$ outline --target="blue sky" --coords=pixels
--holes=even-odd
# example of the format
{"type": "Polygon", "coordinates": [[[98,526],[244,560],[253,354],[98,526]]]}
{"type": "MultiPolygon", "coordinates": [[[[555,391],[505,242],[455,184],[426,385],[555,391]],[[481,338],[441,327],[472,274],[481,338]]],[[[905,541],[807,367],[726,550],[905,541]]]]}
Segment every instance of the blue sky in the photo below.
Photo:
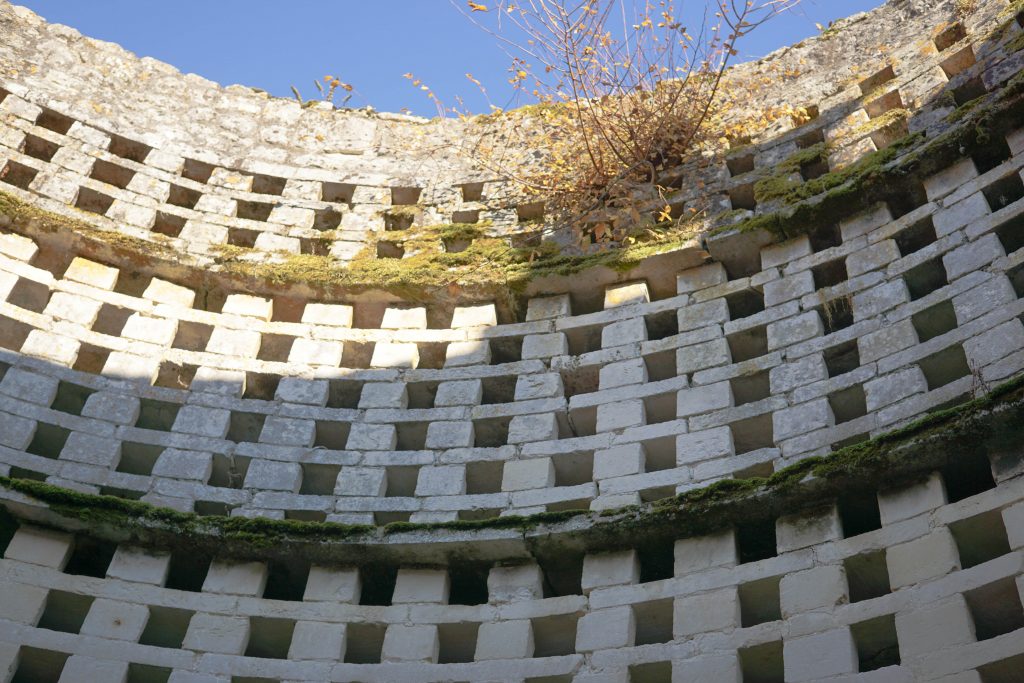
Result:
{"type": "MultiPolygon", "coordinates": [[[[317,96],[312,81],[329,73],[351,84],[357,89],[348,106],[371,106],[384,111],[410,110],[421,115],[434,116],[434,106],[401,75],[410,71],[434,89],[446,104],[454,104],[455,95],[462,96],[473,112],[487,111],[486,103],[464,74],[470,72],[486,85],[496,106],[508,104],[507,58],[491,37],[469,23],[448,0],[164,0],[16,0],[52,22],[68,24],[88,36],[116,42],[137,54],[152,57],[226,85],[238,83],[266,90],[274,95],[291,97],[290,86],[295,84],[306,99],[317,96]]],[[[821,24],[881,5],[883,0],[805,0],[797,9],[750,34],[740,46],[742,59],[758,57],[817,33],[816,22],[821,24]]],[[[687,7],[703,6],[703,0],[690,0],[687,7]]]]}

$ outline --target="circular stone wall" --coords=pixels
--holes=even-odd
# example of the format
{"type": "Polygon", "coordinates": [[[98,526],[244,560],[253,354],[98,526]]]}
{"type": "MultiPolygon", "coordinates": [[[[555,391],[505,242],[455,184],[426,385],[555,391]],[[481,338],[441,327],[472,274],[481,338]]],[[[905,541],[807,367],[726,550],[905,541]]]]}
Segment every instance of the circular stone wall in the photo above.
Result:
{"type": "Polygon", "coordinates": [[[536,683],[895,681],[1011,683],[1024,671],[1024,432],[1024,5],[992,0],[959,15],[949,1],[894,2],[735,72],[732,79],[803,68],[755,106],[802,105],[810,120],[781,119],[752,139],[671,170],[673,210],[701,207],[700,229],[673,243],[571,258],[561,268],[455,271],[447,287],[396,278],[421,248],[449,254],[477,240],[521,240],[543,223],[543,205],[474,170],[459,148],[473,124],[301,106],[234,86],[224,89],[0,3],[0,393],[0,681],[224,683],[342,681],[508,681],[536,683]]]}

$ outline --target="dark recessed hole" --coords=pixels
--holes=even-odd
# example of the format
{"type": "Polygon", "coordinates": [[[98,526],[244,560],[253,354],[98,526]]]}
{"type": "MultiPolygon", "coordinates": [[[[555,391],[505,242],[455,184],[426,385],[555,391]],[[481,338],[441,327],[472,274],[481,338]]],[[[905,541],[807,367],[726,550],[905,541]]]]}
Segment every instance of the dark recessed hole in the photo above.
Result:
{"type": "Polygon", "coordinates": [[[194,549],[189,549],[188,551],[172,552],[168,567],[167,578],[164,585],[169,589],[193,592],[200,592],[204,583],[211,564],[211,558],[207,555],[194,549]]]}
{"type": "Polygon", "coordinates": [[[738,654],[743,683],[784,683],[783,645],[781,640],[738,649],[738,654]]]}
{"type": "Polygon", "coordinates": [[[754,157],[753,153],[742,155],[730,157],[726,161],[727,167],[731,176],[737,176],[752,171],[755,166],[754,157]]]}
{"type": "Polygon", "coordinates": [[[17,664],[11,683],[58,683],[69,654],[25,646],[21,646],[18,651],[17,664]]]}
{"type": "Polygon", "coordinates": [[[1013,155],[1004,137],[999,136],[994,138],[990,138],[987,144],[974,152],[971,157],[979,174],[984,174],[1000,165],[1009,159],[1013,155]]]}
{"type": "Polygon", "coordinates": [[[444,664],[473,662],[475,653],[479,623],[467,622],[458,622],[456,623],[444,623],[438,624],[438,664],[444,664]]]}
{"type": "Polygon", "coordinates": [[[187,220],[183,217],[168,213],[158,211],[152,227],[152,231],[170,237],[178,237],[187,220]]]}
{"type": "Polygon", "coordinates": [[[287,179],[277,177],[262,175],[253,175],[251,190],[254,194],[259,194],[280,196],[283,192],[287,183],[287,179]]]}
{"type": "Polygon", "coordinates": [[[940,470],[945,486],[948,503],[954,503],[969,497],[995,488],[996,484],[992,472],[991,464],[987,456],[981,452],[958,452],[955,458],[940,470]]]}
{"type": "Polygon", "coordinates": [[[97,578],[105,578],[107,570],[117,548],[118,544],[85,537],[76,537],[74,547],[70,557],[63,571],[67,574],[86,576],[97,578]]]}
{"type": "Polygon", "coordinates": [[[898,644],[894,615],[889,614],[854,624],[850,626],[858,657],[858,671],[862,673],[892,666],[897,666],[901,663],[898,644]]]}
{"type": "Polygon", "coordinates": [[[342,214],[334,208],[327,208],[323,209],[319,209],[314,212],[313,230],[324,231],[337,229],[340,225],[342,220],[342,214]]]}
{"type": "Polygon", "coordinates": [[[830,378],[842,375],[852,371],[860,366],[859,350],[856,339],[848,342],[831,347],[825,350],[823,355],[827,370],[830,378]]]}
{"type": "Polygon", "coordinates": [[[821,306],[816,309],[822,321],[824,334],[828,335],[851,326],[854,321],[850,297],[839,297],[827,301],[821,306]]]}
{"type": "Polygon", "coordinates": [[[903,216],[928,203],[928,198],[923,183],[915,181],[903,184],[898,191],[887,196],[886,203],[894,220],[903,216]]]}
{"type": "Polygon", "coordinates": [[[113,202],[113,198],[86,187],[80,187],[75,203],[76,207],[82,210],[102,215],[104,215],[113,202]]]}
{"type": "Polygon", "coordinates": [[[248,442],[254,443],[259,441],[259,437],[266,419],[266,415],[262,413],[256,413],[236,411],[231,411],[229,426],[226,438],[237,443],[248,442]]]}
{"type": "Polygon", "coordinates": [[[386,624],[358,623],[351,623],[346,626],[346,643],[344,663],[369,664],[380,663],[386,628],[386,624]]]}
{"type": "Polygon", "coordinates": [[[350,431],[350,423],[346,422],[316,420],[315,427],[314,447],[325,448],[331,450],[344,450],[350,431]]]}
{"type": "Polygon", "coordinates": [[[189,610],[154,605],[149,607],[149,616],[139,641],[142,645],[176,649],[180,648],[186,634],[193,612],[189,610]]]}
{"type": "Polygon", "coordinates": [[[730,384],[734,400],[734,405],[738,406],[758,401],[770,396],[769,374],[767,370],[753,374],[734,378],[730,380],[730,384]]]}
{"type": "Polygon", "coordinates": [[[61,426],[40,422],[36,426],[34,435],[25,452],[51,459],[57,459],[71,431],[61,426]]]}
{"type": "Polygon", "coordinates": [[[857,492],[842,495],[838,500],[837,506],[844,538],[848,538],[879,529],[882,525],[877,496],[874,492],[857,492]]]}
{"type": "Polygon", "coordinates": [[[918,265],[904,273],[904,280],[906,284],[912,301],[922,298],[948,284],[946,272],[941,259],[937,257],[918,265]]]}
{"type": "Polygon", "coordinates": [[[220,488],[241,489],[249,466],[250,458],[234,455],[226,455],[215,453],[213,457],[210,477],[207,482],[212,487],[220,488]]]}
{"type": "Polygon", "coordinates": [[[871,599],[889,594],[891,590],[889,582],[888,570],[884,550],[879,550],[865,553],[848,558],[843,563],[845,569],[850,601],[852,603],[871,599]]]}
{"type": "Polygon", "coordinates": [[[46,139],[29,134],[25,138],[22,144],[22,152],[28,156],[49,162],[59,149],[59,145],[46,139]]]}
{"type": "Polygon", "coordinates": [[[866,399],[863,387],[857,384],[835,392],[828,395],[828,401],[834,416],[836,425],[854,420],[867,414],[866,399]]]}
{"type": "Polygon", "coordinates": [[[776,535],[776,527],[775,520],[768,520],[743,524],[736,526],[736,539],[740,564],[749,563],[777,556],[776,535]]]}
{"type": "Polygon", "coordinates": [[[193,159],[185,159],[181,175],[186,178],[202,184],[207,183],[215,167],[211,164],[193,159]]]}
{"type": "Polygon", "coordinates": [[[106,183],[115,187],[122,189],[126,188],[134,176],[136,171],[103,160],[97,159],[94,163],[90,173],[90,177],[100,182],[106,183]]]}
{"type": "Polygon", "coordinates": [[[177,206],[189,209],[193,209],[201,197],[201,193],[198,191],[171,184],[167,203],[177,206]]]}
{"type": "Polygon", "coordinates": [[[397,206],[401,205],[405,206],[414,205],[418,203],[423,189],[419,187],[391,187],[391,204],[397,206]]]}
{"type": "Polygon", "coordinates": [[[518,223],[523,223],[538,222],[544,219],[545,204],[541,202],[519,204],[516,206],[517,216],[518,223]]]}
{"type": "Polygon", "coordinates": [[[466,463],[466,491],[467,495],[496,493],[500,492],[503,473],[503,463],[499,461],[480,461],[466,463]]]}
{"type": "Polygon", "coordinates": [[[1012,254],[1024,246],[1024,212],[993,229],[1007,254],[1012,254]]]}
{"type": "Polygon", "coordinates": [[[981,564],[1011,552],[1006,529],[1000,510],[996,509],[951,523],[949,529],[957,545],[961,568],[966,569],[981,564]]]}
{"type": "Polygon", "coordinates": [[[901,231],[895,237],[895,241],[902,257],[920,250],[935,242],[937,238],[931,215],[927,216],[901,231]]]}
{"type": "Polygon", "coordinates": [[[261,617],[249,617],[249,636],[244,655],[250,657],[273,659],[287,659],[288,650],[290,646],[295,625],[295,621],[288,619],[261,617]]]}
{"type": "Polygon", "coordinates": [[[353,196],[356,186],[352,184],[332,182],[323,182],[321,186],[321,199],[326,202],[337,203],[351,204],[353,200],[353,196]]]}
{"type": "Polygon", "coordinates": [[[180,408],[180,404],[166,402],[153,399],[141,398],[140,403],[140,411],[139,416],[134,426],[138,428],[161,431],[170,431],[180,408]]]}
{"type": "Polygon", "coordinates": [[[986,640],[1024,628],[1024,611],[1014,578],[1008,577],[963,593],[975,627],[975,634],[978,641],[986,640]]]}
{"type": "Polygon", "coordinates": [[[75,634],[79,633],[82,625],[93,602],[94,597],[56,590],[50,590],[47,596],[43,613],[37,626],[39,628],[75,634]]]}
{"type": "Polygon", "coordinates": [[[968,80],[958,87],[954,88],[952,92],[955,104],[959,107],[988,94],[983,80],[979,75],[968,80]]]}
{"type": "Polygon", "coordinates": [[[95,320],[92,326],[92,331],[110,336],[119,337],[127,321],[134,311],[130,309],[104,303],[101,307],[95,320]]]}
{"type": "Polygon", "coordinates": [[[764,310],[765,309],[764,296],[761,291],[750,289],[735,292],[726,296],[725,298],[729,312],[730,320],[736,320],[751,316],[764,310]]]}
{"type": "Polygon", "coordinates": [[[728,189],[728,195],[732,210],[755,210],[757,205],[753,182],[741,185],[728,189]]]}
{"type": "Polygon", "coordinates": [[[1012,173],[987,186],[982,192],[992,212],[998,211],[1024,197],[1024,182],[1018,173],[1012,173]]]}
{"type": "Polygon", "coordinates": [[[946,300],[912,315],[911,321],[920,342],[924,342],[953,330],[957,327],[957,321],[952,301],[946,300]]]}
{"type": "Polygon", "coordinates": [[[745,628],[768,622],[782,620],[780,601],[780,577],[769,577],[767,578],[739,584],[738,591],[741,613],[741,626],[745,628]]]}
{"type": "Polygon", "coordinates": [[[263,373],[247,372],[245,375],[245,383],[242,398],[249,399],[256,399],[270,401],[274,399],[279,384],[281,379],[280,375],[269,373],[263,373]]]}
{"type": "Polygon", "coordinates": [[[576,632],[578,616],[574,614],[535,618],[531,619],[535,643],[533,656],[537,658],[572,655],[575,651],[576,632]]]}
{"type": "Polygon", "coordinates": [[[450,584],[449,605],[482,605],[488,603],[488,594],[487,579],[492,564],[483,562],[461,561],[457,565],[449,568],[450,584]]]}
{"type": "Polygon", "coordinates": [[[60,380],[55,398],[50,405],[51,409],[66,413],[73,415],[80,415],[88,397],[93,394],[96,390],[83,386],[60,380]]]}
{"type": "Polygon", "coordinates": [[[262,202],[238,200],[236,215],[238,218],[261,222],[266,222],[274,208],[274,204],[262,202]]]}
{"type": "Polygon", "coordinates": [[[840,258],[812,267],[812,273],[815,289],[821,289],[837,285],[847,280],[848,276],[846,267],[845,258],[840,258]]]}
{"type": "Polygon", "coordinates": [[[763,325],[727,335],[726,339],[730,350],[732,363],[738,363],[768,354],[767,327],[763,325]]]}
{"type": "Polygon", "coordinates": [[[157,460],[164,449],[162,446],[131,442],[122,442],[120,450],[121,455],[115,471],[144,476],[150,475],[157,460]]]}
{"type": "Polygon", "coordinates": [[[74,123],[74,119],[44,107],[41,112],[36,118],[35,125],[39,126],[60,134],[66,134],[70,128],[74,123]]]}
{"type": "Polygon", "coordinates": [[[37,174],[36,170],[28,166],[9,160],[0,172],[0,181],[4,182],[24,190],[27,190],[37,174]]]}
{"type": "MultiPolygon", "coordinates": [[[[673,638],[673,602],[671,598],[652,600],[636,603],[632,607],[636,624],[634,644],[638,646],[671,642],[673,638]]],[[[671,667],[670,662],[658,663],[667,666],[670,672],[671,667]]],[[[631,683],[638,680],[631,673],[631,683]]],[[[663,679],[670,683],[671,678],[663,679]]]]}
{"type": "Polygon", "coordinates": [[[293,601],[301,601],[303,598],[310,569],[310,563],[298,559],[272,561],[268,563],[267,581],[263,593],[263,598],[267,599],[293,601]]]}
{"type": "Polygon", "coordinates": [[[812,250],[815,253],[841,245],[842,241],[841,232],[840,228],[838,224],[832,224],[819,227],[809,233],[809,238],[812,250]]]}
{"type": "Polygon", "coordinates": [[[376,565],[374,566],[365,566],[360,569],[361,589],[359,604],[366,605],[389,606],[392,600],[397,578],[397,567],[376,565]]]}
{"type": "Polygon", "coordinates": [[[971,375],[971,371],[961,345],[955,345],[917,361],[919,366],[924,374],[929,391],[933,390],[966,376],[971,375]]]}
{"type": "Polygon", "coordinates": [[[462,193],[462,200],[466,202],[481,201],[483,192],[484,184],[483,182],[476,182],[472,183],[465,183],[459,186],[462,193]]]}
{"type": "Polygon", "coordinates": [[[255,245],[256,240],[260,233],[254,230],[241,228],[228,228],[228,244],[234,246],[248,249],[252,249],[255,245]]]}

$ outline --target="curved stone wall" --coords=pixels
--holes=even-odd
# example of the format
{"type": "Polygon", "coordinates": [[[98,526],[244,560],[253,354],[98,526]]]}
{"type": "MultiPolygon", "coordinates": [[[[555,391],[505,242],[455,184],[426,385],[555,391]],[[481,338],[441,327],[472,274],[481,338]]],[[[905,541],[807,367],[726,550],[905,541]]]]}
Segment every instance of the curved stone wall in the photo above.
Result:
{"type": "Polygon", "coordinates": [[[452,153],[418,176],[437,141],[457,140],[466,125],[300,107],[233,87],[223,90],[0,4],[0,64],[0,484],[0,681],[490,681],[622,683],[700,681],[1016,681],[1024,667],[1024,499],[1019,384],[1024,362],[1024,112],[1021,75],[1024,7],[993,0],[958,18],[944,2],[894,2],[804,46],[737,69],[736,79],[855,46],[896,18],[904,20],[882,65],[811,70],[764,103],[795,94],[817,103],[801,121],[786,119],[711,163],[673,168],[675,210],[700,205],[709,217],[695,238],[622,271],[595,268],[567,277],[543,277],[485,299],[333,290],[215,273],[217,249],[242,246],[254,264],[325,248],[341,262],[388,236],[386,221],[447,222],[475,210],[491,232],[513,235],[537,216],[452,153]],[[167,100],[184,82],[203,107],[186,126],[167,100]],[[91,106],[125,79],[149,97],[91,106]],[[191,147],[214,127],[222,131],[206,157],[191,147]]]}

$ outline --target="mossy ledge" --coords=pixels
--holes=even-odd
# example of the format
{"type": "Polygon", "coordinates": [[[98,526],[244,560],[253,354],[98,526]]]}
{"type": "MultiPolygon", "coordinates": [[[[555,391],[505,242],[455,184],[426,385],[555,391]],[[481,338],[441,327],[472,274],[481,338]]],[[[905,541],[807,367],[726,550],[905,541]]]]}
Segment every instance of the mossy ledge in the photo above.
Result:
{"type": "Polygon", "coordinates": [[[411,546],[426,549],[420,554],[425,562],[444,562],[454,559],[506,560],[516,557],[554,555],[568,548],[590,551],[668,542],[672,539],[709,533],[736,524],[747,524],[831,505],[839,495],[890,487],[912,482],[949,463],[966,450],[985,449],[996,458],[1016,451],[1024,434],[1024,375],[1020,375],[980,398],[927,416],[902,428],[824,456],[808,458],[765,478],[729,479],[647,505],[597,512],[582,510],[431,524],[395,523],[385,527],[214,516],[200,516],[110,496],[81,493],[33,480],[0,477],[4,508],[17,519],[117,542],[164,549],[184,549],[240,559],[304,556],[311,561],[363,564],[396,559],[411,546]]]}

